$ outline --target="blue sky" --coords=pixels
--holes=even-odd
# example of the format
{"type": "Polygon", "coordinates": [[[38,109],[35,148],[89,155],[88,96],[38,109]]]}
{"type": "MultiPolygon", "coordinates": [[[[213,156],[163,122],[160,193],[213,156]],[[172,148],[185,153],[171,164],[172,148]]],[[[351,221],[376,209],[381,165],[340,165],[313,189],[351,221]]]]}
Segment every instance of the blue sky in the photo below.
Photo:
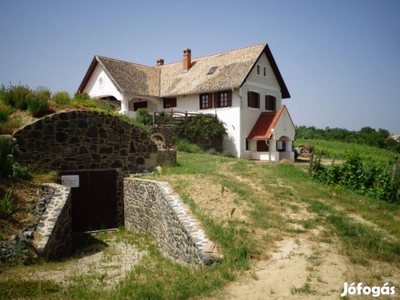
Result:
{"type": "Polygon", "coordinates": [[[0,84],[27,85],[33,89],[43,85],[53,92],[65,90],[72,95],[78,88],[94,55],[101,55],[151,66],[155,65],[157,58],[163,58],[166,63],[181,61],[183,48],[190,47],[194,58],[240,48],[261,43],[268,43],[292,97],[284,101],[296,125],[339,128],[359,131],[362,127],[383,128],[400,135],[400,0],[301,0],[264,1],[260,0],[240,1],[209,0],[197,1],[137,1],[133,0],[107,1],[97,0],[39,1],[1,0],[0,7],[1,46],[0,51],[0,84]]]}

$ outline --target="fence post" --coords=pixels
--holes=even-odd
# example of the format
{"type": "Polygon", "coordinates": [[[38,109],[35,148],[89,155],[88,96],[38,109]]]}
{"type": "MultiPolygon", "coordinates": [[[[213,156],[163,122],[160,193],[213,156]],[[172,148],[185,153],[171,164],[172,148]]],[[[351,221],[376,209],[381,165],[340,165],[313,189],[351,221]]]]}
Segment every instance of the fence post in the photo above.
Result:
{"type": "Polygon", "coordinates": [[[395,162],[393,166],[392,175],[392,179],[394,180],[396,176],[398,165],[398,157],[396,157],[395,160],[395,162]]]}
{"type": "Polygon", "coordinates": [[[334,162],[337,156],[337,152],[336,152],[332,161],[331,166],[335,165],[334,164],[334,162]]]}
{"type": "Polygon", "coordinates": [[[308,173],[309,176],[313,175],[312,174],[312,167],[313,163],[314,153],[311,153],[310,158],[308,173]]]}

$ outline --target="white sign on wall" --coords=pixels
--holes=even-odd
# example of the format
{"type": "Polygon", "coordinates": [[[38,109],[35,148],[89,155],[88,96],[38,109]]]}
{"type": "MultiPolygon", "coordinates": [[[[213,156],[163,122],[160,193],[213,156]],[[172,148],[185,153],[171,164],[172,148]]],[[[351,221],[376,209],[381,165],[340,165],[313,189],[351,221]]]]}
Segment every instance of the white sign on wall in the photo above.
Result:
{"type": "Polygon", "coordinates": [[[61,177],[61,184],[68,187],[75,188],[79,187],[79,175],[64,175],[62,176],[61,177]]]}

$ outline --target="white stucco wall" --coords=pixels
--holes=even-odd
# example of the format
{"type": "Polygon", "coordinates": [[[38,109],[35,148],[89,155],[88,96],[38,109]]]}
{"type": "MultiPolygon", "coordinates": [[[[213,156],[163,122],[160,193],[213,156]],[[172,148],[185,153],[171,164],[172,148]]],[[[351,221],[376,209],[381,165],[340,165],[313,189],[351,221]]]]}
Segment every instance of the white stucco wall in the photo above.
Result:
{"type": "Polygon", "coordinates": [[[87,93],[90,97],[95,98],[99,98],[107,96],[114,96],[118,100],[123,100],[123,95],[119,92],[114,84],[103,69],[101,65],[98,63],[93,73],[83,91],[83,93],[87,93]]]}
{"type": "MultiPolygon", "coordinates": [[[[282,104],[282,98],[279,84],[265,54],[263,54],[250,73],[247,80],[241,89],[241,93],[243,100],[243,113],[242,111],[243,119],[242,139],[244,143],[254,126],[260,114],[267,111],[265,108],[265,96],[270,95],[276,97],[276,108],[278,111],[282,104]],[[247,99],[247,95],[249,91],[260,93],[260,107],[259,109],[248,107],[247,99]],[[260,65],[261,74],[257,76],[257,65],[260,65]],[[267,67],[267,76],[263,76],[263,68],[267,67]]],[[[241,145],[245,148],[245,143],[241,145]]],[[[243,147],[243,154],[245,150],[243,147]]]]}
{"type": "Polygon", "coordinates": [[[286,137],[292,141],[294,140],[295,136],[295,128],[286,109],[284,109],[274,129],[274,138],[277,140],[281,139],[282,137],[286,137]]]}

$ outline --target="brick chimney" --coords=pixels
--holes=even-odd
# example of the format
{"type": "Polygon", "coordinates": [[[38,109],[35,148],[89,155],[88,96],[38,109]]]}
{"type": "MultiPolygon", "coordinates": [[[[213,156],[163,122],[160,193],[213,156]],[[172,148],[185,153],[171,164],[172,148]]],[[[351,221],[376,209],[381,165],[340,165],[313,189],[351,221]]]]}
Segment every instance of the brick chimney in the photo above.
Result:
{"type": "Polygon", "coordinates": [[[187,48],[184,50],[183,51],[183,71],[186,72],[190,69],[191,65],[191,49],[187,48]]]}
{"type": "Polygon", "coordinates": [[[161,66],[164,65],[164,59],[158,59],[157,62],[157,66],[161,66]]]}

